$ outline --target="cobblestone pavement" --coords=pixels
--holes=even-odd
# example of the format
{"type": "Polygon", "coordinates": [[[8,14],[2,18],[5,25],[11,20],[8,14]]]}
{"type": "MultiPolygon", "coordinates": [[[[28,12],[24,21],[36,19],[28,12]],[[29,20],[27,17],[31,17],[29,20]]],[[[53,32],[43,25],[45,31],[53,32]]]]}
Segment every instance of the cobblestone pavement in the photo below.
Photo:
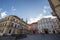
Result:
{"type": "Polygon", "coordinates": [[[60,40],[60,34],[42,34],[38,35],[27,35],[27,37],[26,38],[18,39],[19,40],[60,40]]]}
{"type": "Polygon", "coordinates": [[[1,37],[0,35],[0,40],[56,40],[60,40],[60,34],[34,34],[32,35],[24,35],[16,37],[14,36],[15,37],[9,36],[3,36],[1,37]],[[16,38],[17,38],[18,39],[16,39],[16,38]]]}

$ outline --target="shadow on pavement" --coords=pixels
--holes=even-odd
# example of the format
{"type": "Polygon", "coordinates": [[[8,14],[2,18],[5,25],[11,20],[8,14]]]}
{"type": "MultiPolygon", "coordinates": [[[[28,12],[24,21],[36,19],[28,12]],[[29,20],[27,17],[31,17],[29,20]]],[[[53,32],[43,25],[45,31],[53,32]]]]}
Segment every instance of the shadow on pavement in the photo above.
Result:
{"type": "Polygon", "coordinates": [[[25,34],[17,34],[13,35],[10,35],[16,38],[17,39],[22,39],[27,37],[27,35],[25,34]]]}

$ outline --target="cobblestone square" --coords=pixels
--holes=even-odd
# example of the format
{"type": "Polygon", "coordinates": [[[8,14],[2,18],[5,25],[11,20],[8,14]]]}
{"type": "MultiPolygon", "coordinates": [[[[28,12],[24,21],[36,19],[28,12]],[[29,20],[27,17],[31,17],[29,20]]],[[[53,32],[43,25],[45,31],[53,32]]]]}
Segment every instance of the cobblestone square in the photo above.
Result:
{"type": "Polygon", "coordinates": [[[39,34],[41,35],[37,34],[39,35],[27,35],[27,37],[22,39],[19,40],[60,40],[60,34],[39,34]]]}

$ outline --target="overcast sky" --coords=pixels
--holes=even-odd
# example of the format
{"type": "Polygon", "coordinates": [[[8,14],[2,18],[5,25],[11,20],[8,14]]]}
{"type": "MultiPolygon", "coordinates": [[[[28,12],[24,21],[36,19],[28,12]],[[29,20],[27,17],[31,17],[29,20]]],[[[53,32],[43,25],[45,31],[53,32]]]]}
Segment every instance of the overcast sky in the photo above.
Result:
{"type": "Polygon", "coordinates": [[[51,13],[52,11],[49,4],[48,0],[0,0],[0,18],[4,18],[5,16],[14,15],[15,15],[19,17],[24,19],[25,21],[27,18],[28,22],[29,23],[36,22],[38,20],[44,17],[52,16],[51,15],[51,13]]]}

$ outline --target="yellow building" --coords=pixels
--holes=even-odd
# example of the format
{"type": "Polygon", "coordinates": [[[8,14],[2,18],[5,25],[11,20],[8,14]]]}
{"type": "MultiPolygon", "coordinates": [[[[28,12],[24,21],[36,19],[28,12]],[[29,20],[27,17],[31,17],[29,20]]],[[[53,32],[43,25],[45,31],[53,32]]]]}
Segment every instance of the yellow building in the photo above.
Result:
{"type": "Polygon", "coordinates": [[[29,30],[28,24],[18,17],[13,15],[0,19],[0,35],[5,35],[18,34],[23,34],[27,33],[28,28],[29,30]]]}
{"type": "Polygon", "coordinates": [[[59,20],[60,22],[60,0],[48,0],[51,7],[53,11],[52,15],[54,16],[58,16],[57,17],[59,20]]]}

